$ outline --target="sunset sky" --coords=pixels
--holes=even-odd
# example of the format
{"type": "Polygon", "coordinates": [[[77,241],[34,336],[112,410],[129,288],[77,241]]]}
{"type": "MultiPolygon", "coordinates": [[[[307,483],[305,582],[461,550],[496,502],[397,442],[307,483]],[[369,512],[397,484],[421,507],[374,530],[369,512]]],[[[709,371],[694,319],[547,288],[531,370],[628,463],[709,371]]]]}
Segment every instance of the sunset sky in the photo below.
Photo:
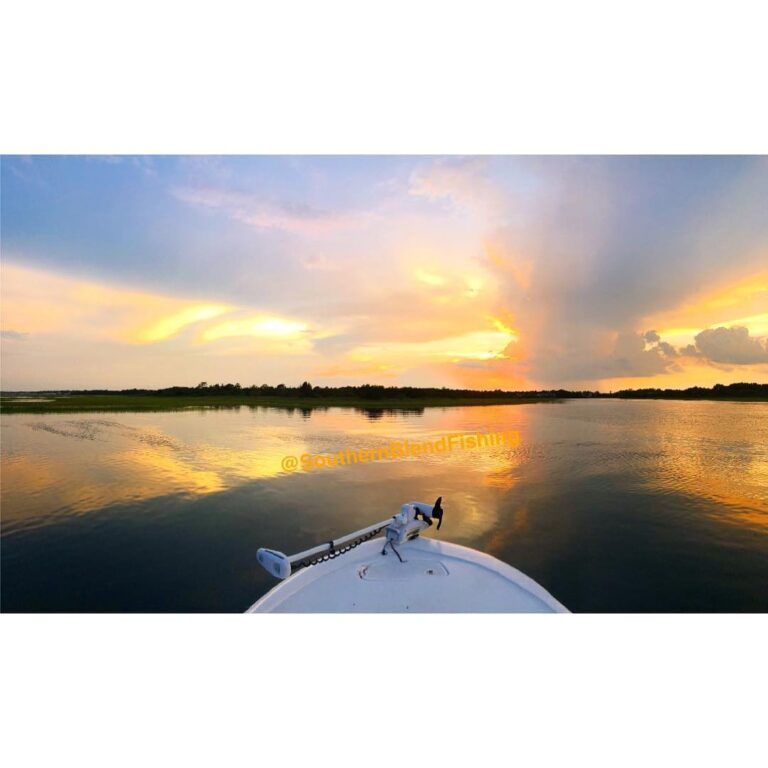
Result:
{"type": "Polygon", "coordinates": [[[148,387],[220,382],[342,385],[352,383],[518,389],[560,387],[608,390],[642,386],[678,387],[740,381],[768,382],[768,159],[741,157],[12,157],[2,157],[2,387],[7,390],[148,387]]]}

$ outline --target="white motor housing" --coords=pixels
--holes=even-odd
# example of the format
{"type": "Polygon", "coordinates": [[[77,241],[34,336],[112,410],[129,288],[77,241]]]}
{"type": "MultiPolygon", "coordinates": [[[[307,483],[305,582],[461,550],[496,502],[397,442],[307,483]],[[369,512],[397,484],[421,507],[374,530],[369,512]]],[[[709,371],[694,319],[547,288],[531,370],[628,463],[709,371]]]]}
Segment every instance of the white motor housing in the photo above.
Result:
{"type": "Polygon", "coordinates": [[[403,505],[399,514],[393,517],[393,521],[386,529],[386,539],[388,543],[399,545],[418,536],[423,530],[431,525],[432,505],[418,502],[410,502],[403,505]],[[423,519],[418,519],[416,515],[421,515],[423,519]]]}
{"type": "Polygon", "coordinates": [[[264,548],[260,548],[257,552],[257,560],[268,573],[280,579],[285,579],[291,575],[291,563],[289,558],[284,553],[277,551],[264,548]]]}

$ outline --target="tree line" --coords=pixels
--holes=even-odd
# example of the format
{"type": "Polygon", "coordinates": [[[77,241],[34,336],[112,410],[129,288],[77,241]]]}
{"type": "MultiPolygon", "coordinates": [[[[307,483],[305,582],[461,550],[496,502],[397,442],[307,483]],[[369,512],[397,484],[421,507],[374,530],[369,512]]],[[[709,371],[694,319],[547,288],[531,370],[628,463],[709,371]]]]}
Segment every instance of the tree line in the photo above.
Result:
{"type": "Polygon", "coordinates": [[[710,388],[696,386],[683,389],[667,389],[651,388],[622,390],[613,394],[614,397],[625,398],[647,398],[698,399],[704,397],[722,397],[726,398],[753,397],[768,398],[768,384],[739,382],[727,385],[717,384],[710,388]]]}
{"type": "Polygon", "coordinates": [[[176,386],[159,389],[136,388],[117,390],[98,389],[78,390],[66,390],[66,394],[97,395],[116,395],[174,397],[215,396],[308,398],[325,399],[402,400],[447,400],[460,398],[467,400],[521,399],[610,398],[643,398],[654,399],[665,398],[678,399],[755,397],[768,399],[768,384],[740,382],[726,385],[717,384],[710,388],[696,386],[685,389],[654,388],[628,389],[607,393],[597,391],[557,389],[543,390],[487,390],[371,385],[329,387],[315,386],[307,381],[298,386],[260,384],[243,387],[238,383],[213,383],[201,382],[194,387],[176,386]]]}
{"type": "Polygon", "coordinates": [[[600,397],[600,392],[562,390],[547,390],[512,391],[499,389],[487,390],[387,386],[366,384],[357,386],[346,386],[334,387],[314,386],[306,380],[300,386],[288,386],[282,383],[275,386],[266,384],[242,387],[240,383],[213,383],[201,382],[196,387],[176,386],[159,389],[147,389],[135,388],[119,390],[102,390],[98,389],[70,391],[71,394],[85,394],[89,395],[108,394],[185,397],[222,395],[281,397],[381,400],[398,399],[444,399],[461,398],[466,399],[537,398],[600,397]]]}

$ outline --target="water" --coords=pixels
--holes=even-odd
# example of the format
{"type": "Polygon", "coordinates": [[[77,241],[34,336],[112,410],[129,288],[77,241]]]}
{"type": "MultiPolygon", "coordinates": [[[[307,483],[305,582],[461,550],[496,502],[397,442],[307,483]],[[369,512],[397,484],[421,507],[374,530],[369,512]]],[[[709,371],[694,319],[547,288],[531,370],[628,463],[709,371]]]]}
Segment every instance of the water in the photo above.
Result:
{"type": "Polygon", "coordinates": [[[313,411],[239,408],[147,413],[2,415],[2,611],[243,611],[275,583],[255,563],[259,545],[294,552],[395,513],[402,501],[444,499],[446,518],[438,536],[491,553],[529,574],[573,611],[768,611],[768,403],[576,400],[555,404],[433,409],[418,413],[367,414],[348,409],[313,411]],[[430,456],[289,473],[282,470],[282,457],[374,448],[396,440],[436,440],[446,434],[485,433],[516,429],[521,440],[519,447],[483,447],[430,456]]]}

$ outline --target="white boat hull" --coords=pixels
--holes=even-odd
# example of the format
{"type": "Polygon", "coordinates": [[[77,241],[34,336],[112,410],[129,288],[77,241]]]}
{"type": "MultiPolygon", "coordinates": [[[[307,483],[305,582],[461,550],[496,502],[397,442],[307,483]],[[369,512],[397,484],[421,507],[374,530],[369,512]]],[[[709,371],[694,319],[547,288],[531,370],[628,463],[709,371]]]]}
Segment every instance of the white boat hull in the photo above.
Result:
{"type": "Polygon", "coordinates": [[[426,613],[568,613],[567,609],[542,587],[520,571],[491,556],[469,548],[429,538],[418,537],[397,547],[403,563],[389,546],[382,555],[384,540],[380,538],[364,542],[354,549],[335,558],[300,570],[276,586],[253,605],[247,612],[328,613],[386,613],[399,612],[426,613]]]}

